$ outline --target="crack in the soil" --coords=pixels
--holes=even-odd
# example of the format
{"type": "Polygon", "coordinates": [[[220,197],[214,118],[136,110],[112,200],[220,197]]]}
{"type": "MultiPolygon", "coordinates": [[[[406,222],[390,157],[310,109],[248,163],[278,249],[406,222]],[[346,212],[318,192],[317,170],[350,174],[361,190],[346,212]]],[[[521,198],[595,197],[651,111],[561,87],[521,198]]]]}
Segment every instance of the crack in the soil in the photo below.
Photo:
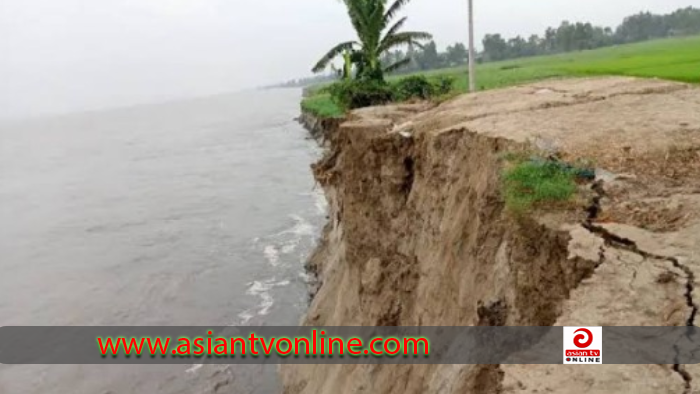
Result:
{"type": "Polygon", "coordinates": [[[596,225],[590,222],[585,222],[583,225],[586,229],[601,236],[608,245],[629,251],[636,254],[646,259],[653,259],[671,262],[674,267],[682,271],[686,276],[685,295],[687,306],[692,310],[686,322],[686,326],[694,326],[696,315],[697,317],[698,308],[693,299],[695,276],[694,272],[688,267],[682,263],[675,257],[666,256],[654,254],[640,249],[634,241],[620,236],[601,226],[596,225]]]}
{"type": "MultiPolygon", "coordinates": [[[[634,241],[620,236],[600,226],[594,224],[589,221],[584,223],[584,227],[593,233],[600,235],[607,244],[613,247],[629,251],[639,255],[646,259],[654,259],[671,262],[673,266],[685,273],[686,277],[686,290],[685,294],[686,302],[691,311],[686,323],[688,327],[686,335],[689,339],[692,334],[692,328],[699,308],[694,304],[693,295],[695,274],[689,268],[681,263],[678,258],[658,255],[640,249],[634,241]]],[[[673,370],[678,373],[685,383],[685,389],[683,394],[690,394],[692,391],[692,377],[679,362],[680,350],[676,344],[674,348],[676,355],[673,370]]]]}
{"type": "MultiPolygon", "coordinates": [[[[587,210],[589,214],[587,219],[582,226],[592,233],[600,236],[607,245],[632,252],[646,259],[653,259],[670,262],[673,266],[686,274],[685,294],[686,304],[690,308],[691,312],[686,322],[687,329],[686,336],[690,338],[698,311],[698,307],[693,300],[693,295],[695,279],[695,274],[691,269],[682,263],[678,258],[654,254],[641,249],[639,247],[635,241],[618,235],[607,229],[594,223],[602,209],[601,205],[601,201],[605,193],[602,180],[593,184],[591,188],[596,194],[587,210]]],[[[679,362],[680,349],[674,344],[675,355],[676,353],[675,362],[673,369],[685,382],[685,389],[683,394],[690,394],[692,391],[692,377],[679,362]]],[[[600,264],[602,264],[602,258],[600,264]]]]}
{"type": "Polygon", "coordinates": [[[629,283],[628,282],[628,286],[630,289],[631,290],[633,289],[633,285],[636,280],[638,276],[638,271],[637,269],[633,269],[633,274],[631,279],[629,283]]]}
{"type": "Polygon", "coordinates": [[[605,246],[604,244],[600,246],[599,251],[599,258],[597,263],[596,261],[596,264],[595,269],[599,268],[604,263],[605,259],[605,246]]]}
{"type": "MultiPolygon", "coordinates": [[[[687,372],[682,364],[675,363],[673,369],[674,371],[680,375],[683,379],[685,383],[685,389],[683,394],[692,394],[692,376],[687,372]]],[[[676,346],[675,349],[678,355],[679,350],[676,346]]]]}

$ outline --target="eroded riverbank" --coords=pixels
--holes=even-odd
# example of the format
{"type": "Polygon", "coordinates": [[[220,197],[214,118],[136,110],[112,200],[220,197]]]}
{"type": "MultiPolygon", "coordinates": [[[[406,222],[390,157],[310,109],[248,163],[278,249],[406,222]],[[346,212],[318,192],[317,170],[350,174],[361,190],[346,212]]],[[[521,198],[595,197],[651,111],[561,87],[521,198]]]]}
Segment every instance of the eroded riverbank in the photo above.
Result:
{"type": "MultiPolygon", "coordinates": [[[[695,280],[700,271],[700,90],[684,84],[627,78],[600,78],[547,82],[456,98],[435,108],[392,106],[355,111],[347,122],[326,132],[329,148],[324,158],[313,167],[316,180],[323,186],[330,205],[330,221],[309,266],[318,276],[318,291],[302,324],[312,326],[382,325],[433,326],[476,325],[526,325],[679,326],[696,324],[695,280]],[[501,180],[505,154],[538,151],[572,162],[583,160],[595,163],[598,177],[593,184],[581,186],[579,201],[568,209],[537,209],[518,219],[505,209],[501,180]]],[[[628,393],[691,393],[694,389],[692,378],[700,373],[693,365],[608,365],[574,369],[570,366],[400,365],[311,365],[281,367],[286,393],[395,393],[467,393],[539,392],[578,393],[611,392],[628,393]]]]}

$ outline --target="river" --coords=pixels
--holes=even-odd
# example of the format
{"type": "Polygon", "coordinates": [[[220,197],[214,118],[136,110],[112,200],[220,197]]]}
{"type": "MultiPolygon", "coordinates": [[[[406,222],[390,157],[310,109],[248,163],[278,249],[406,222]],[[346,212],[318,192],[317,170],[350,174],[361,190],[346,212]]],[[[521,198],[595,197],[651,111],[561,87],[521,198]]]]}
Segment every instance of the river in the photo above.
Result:
{"type": "MultiPolygon", "coordinates": [[[[204,326],[231,325],[296,325],[307,302],[303,264],[325,221],[325,199],[312,180],[309,166],[320,154],[314,142],[307,140],[305,131],[293,120],[298,114],[299,90],[251,91],[207,98],[31,120],[0,122],[0,325],[181,325],[204,326]]],[[[269,393],[278,391],[273,367],[200,366],[170,365],[145,366],[79,365],[25,366],[0,365],[0,393],[51,393],[92,394],[151,393],[269,393]]]]}

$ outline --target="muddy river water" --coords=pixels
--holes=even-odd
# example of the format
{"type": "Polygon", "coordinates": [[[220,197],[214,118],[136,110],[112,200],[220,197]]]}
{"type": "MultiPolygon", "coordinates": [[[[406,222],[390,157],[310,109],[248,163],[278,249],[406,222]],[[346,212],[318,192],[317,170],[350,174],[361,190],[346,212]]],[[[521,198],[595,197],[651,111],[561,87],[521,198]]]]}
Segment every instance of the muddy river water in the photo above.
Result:
{"type": "MultiPolygon", "coordinates": [[[[270,90],[42,119],[0,123],[0,325],[295,325],[305,306],[306,294],[303,262],[313,246],[325,217],[325,200],[313,181],[309,168],[320,152],[293,118],[298,114],[299,90],[270,90]]],[[[0,365],[0,393],[56,393],[85,394],[154,393],[270,393],[278,390],[273,367],[156,365],[152,366],[104,366],[82,365],[27,366],[0,365]]]]}

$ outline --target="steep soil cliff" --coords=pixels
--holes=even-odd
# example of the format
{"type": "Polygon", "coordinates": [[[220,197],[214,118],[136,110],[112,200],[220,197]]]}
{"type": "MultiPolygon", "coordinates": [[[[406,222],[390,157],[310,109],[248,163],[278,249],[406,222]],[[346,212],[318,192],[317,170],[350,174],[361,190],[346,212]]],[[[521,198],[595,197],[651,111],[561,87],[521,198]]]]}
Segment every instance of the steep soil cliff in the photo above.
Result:
{"type": "MultiPolygon", "coordinates": [[[[357,111],[333,132],[326,156],[313,167],[316,179],[323,186],[330,205],[330,221],[308,267],[318,275],[318,288],[303,325],[347,326],[354,325],[454,326],[469,325],[530,325],[677,326],[696,323],[695,279],[700,271],[700,90],[683,84],[627,78],[601,78],[548,82],[460,97],[434,108],[423,106],[393,106],[357,111]],[[599,169],[596,182],[582,186],[575,202],[564,207],[544,207],[520,216],[508,211],[503,203],[501,175],[507,153],[535,150],[558,155],[567,161],[589,160],[599,169]]],[[[700,382],[692,382],[700,369],[681,365],[612,365],[577,367],[558,365],[291,365],[280,368],[286,393],[499,393],[503,392],[610,393],[700,393],[700,382]]]]}

